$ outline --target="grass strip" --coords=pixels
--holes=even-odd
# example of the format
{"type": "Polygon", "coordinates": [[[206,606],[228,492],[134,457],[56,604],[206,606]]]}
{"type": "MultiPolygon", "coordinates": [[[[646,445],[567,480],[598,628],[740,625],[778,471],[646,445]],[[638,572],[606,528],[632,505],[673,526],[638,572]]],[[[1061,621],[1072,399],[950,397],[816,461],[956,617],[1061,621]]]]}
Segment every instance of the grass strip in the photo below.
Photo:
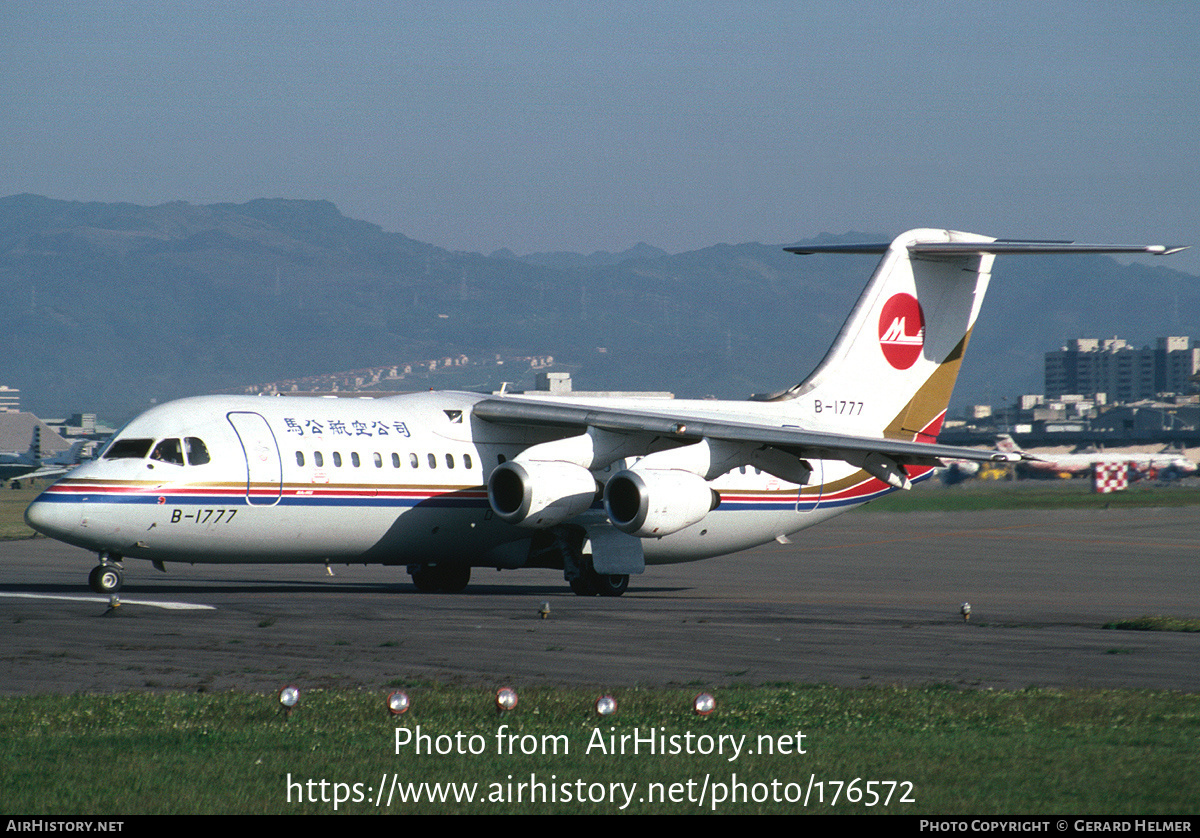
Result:
{"type": "Polygon", "coordinates": [[[1106,494],[1092,493],[1089,481],[1082,480],[1060,481],[1019,481],[1008,484],[982,480],[945,488],[934,483],[920,484],[910,491],[896,491],[861,508],[865,511],[911,512],[924,511],[954,512],[999,509],[1017,510],[1166,508],[1200,506],[1200,493],[1194,487],[1177,484],[1160,484],[1136,485],[1125,491],[1106,494]]]}
{"type": "Polygon", "coordinates": [[[35,537],[36,533],[24,523],[24,511],[45,486],[49,485],[48,481],[39,488],[10,489],[6,484],[0,484],[0,540],[22,539],[35,537]]]}
{"type": "Polygon", "coordinates": [[[618,714],[599,719],[592,708],[598,693],[560,688],[522,688],[517,709],[500,717],[488,690],[426,683],[409,689],[413,707],[403,718],[386,715],[383,694],[351,691],[305,691],[294,714],[282,715],[273,695],[234,693],[0,698],[0,809],[9,814],[270,813],[689,813],[748,813],[1057,814],[1184,815],[1200,811],[1200,765],[1194,747],[1200,732],[1200,696],[1170,692],[1110,691],[965,691],[949,687],[852,689],[787,684],[716,691],[717,712],[703,718],[689,712],[695,689],[615,690],[618,714]]]}
{"type": "Polygon", "coordinates": [[[1165,616],[1142,615],[1144,616],[1114,621],[1104,624],[1103,628],[1110,629],[1151,631],[1192,632],[1200,632],[1200,620],[1165,616]]]}

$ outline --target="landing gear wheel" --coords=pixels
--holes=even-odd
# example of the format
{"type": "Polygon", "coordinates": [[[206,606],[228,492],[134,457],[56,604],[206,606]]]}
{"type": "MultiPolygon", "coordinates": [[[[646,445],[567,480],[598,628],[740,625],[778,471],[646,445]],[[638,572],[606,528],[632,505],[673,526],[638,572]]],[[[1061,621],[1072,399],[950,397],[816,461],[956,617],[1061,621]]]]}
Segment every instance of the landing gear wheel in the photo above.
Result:
{"type": "Polygon", "coordinates": [[[412,580],[417,589],[422,592],[430,593],[438,590],[437,578],[432,568],[426,567],[420,570],[414,571],[411,575],[412,580]]]}
{"type": "Polygon", "coordinates": [[[121,589],[123,581],[123,575],[120,568],[111,564],[100,564],[89,573],[89,587],[95,592],[101,594],[114,594],[121,589]]]}
{"type": "Polygon", "coordinates": [[[613,597],[622,595],[628,589],[629,579],[629,574],[600,574],[595,571],[592,556],[584,553],[580,558],[579,565],[579,575],[569,582],[572,591],[578,596],[592,596],[596,595],[613,597]]]}
{"type": "Polygon", "coordinates": [[[598,594],[593,582],[594,574],[585,573],[568,582],[572,591],[579,596],[592,596],[598,594]]]}
{"type": "Polygon", "coordinates": [[[625,574],[602,575],[596,574],[593,583],[599,595],[613,597],[620,596],[627,590],[629,582],[629,575],[625,574]]]}
{"type": "Polygon", "coordinates": [[[469,583],[471,570],[470,566],[462,565],[422,565],[411,573],[412,580],[417,589],[423,592],[434,592],[457,593],[465,589],[469,583]]]}
{"type": "Polygon", "coordinates": [[[458,593],[465,589],[469,583],[470,579],[471,567],[464,565],[450,565],[441,567],[441,581],[440,590],[447,593],[458,593]]]}

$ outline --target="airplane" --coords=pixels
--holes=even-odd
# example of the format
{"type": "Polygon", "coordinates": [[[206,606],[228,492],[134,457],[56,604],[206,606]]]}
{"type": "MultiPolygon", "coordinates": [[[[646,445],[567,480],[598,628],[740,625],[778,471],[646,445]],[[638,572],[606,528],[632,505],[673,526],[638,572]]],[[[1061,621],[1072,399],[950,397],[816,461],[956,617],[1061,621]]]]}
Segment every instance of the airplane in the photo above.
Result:
{"type": "Polygon", "coordinates": [[[86,441],[77,441],[67,450],[45,458],[41,453],[41,428],[35,425],[32,431],[30,448],[23,452],[8,452],[0,453],[0,483],[20,479],[35,479],[59,476],[78,464],[86,441]]]}
{"type": "Polygon", "coordinates": [[[474,567],[559,569],[576,595],[619,596],[647,566],[693,561],[736,552],[777,540],[927,477],[945,458],[1016,463],[1022,454],[938,445],[936,439],[997,255],[1052,253],[1170,253],[1181,248],[1003,240],[950,230],[916,229],[885,243],[791,246],[790,253],[874,253],[882,258],[827,354],[812,373],[788,390],[743,401],[671,400],[428,391],[375,399],[201,395],[155,406],[123,427],[96,457],[44,491],[26,510],[26,522],[40,533],[99,554],[88,581],[96,592],[115,594],[122,586],[125,559],[196,563],[357,563],[405,566],[420,591],[461,592],[474,567]]]}
{"type": "Polygon", "coordinates": [[[947,485],[955,485],[975,477],[981,472],[981,463],[974,461],[948,458],[943,460],[945,468],[939,470],[942,481],[947,485]]]}
{"type": "Polygon", "coordinates": [[[1028,455],[1019,465],[1021,471],[1037,476],[1052,476],[1060,474],[1078,475],[1091,472],[1096,464],[1129,464],[1142,471],[1164,472],[1177,475],[1191,475],[1197,471],[1197,465],[1175,451],[1165,450],[1156,454],[1130,453],[1100,451],[1060,454],[1037,453],[1032,455],[1024,452],[1009,433],[996,436],[996,450],[1028,455]]]}
{"type": "Polygon", "coordinates": [[[6,481],[20,476],[37,468],[41,458],[40,445],[40,427],[34,426],[29,447],[25,452],[13,451],[0,452],[0,481],[6,481]]]}

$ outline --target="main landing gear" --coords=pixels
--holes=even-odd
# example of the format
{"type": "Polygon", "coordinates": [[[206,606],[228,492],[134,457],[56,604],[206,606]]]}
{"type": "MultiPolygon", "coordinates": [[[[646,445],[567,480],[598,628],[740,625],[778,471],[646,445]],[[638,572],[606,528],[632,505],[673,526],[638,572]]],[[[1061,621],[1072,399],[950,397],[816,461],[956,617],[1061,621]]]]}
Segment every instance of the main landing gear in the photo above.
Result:
{"type": "Polygon", "coordinates": [[[629,574],[603,574],[595,570],[592,552],[585,552],[588,548],[587,534],[583,528],[571,526],[559,526],[545,531],[540,545],[535,539],[530,566],[543,567],[562,567],[564,579],[577,596],[620,596],[627,590],[629,583],[629,574]]]}
{"type": "Polygon", "coordinates": [[[410,565],[408,570],[417,589],[424,592],[458,593],[465,589],[470,580],[471,569],[468,565],[445,564],[410,565]]]}
{"type": "Polygon", "coordinates": [[[628,588],[629,574],[600,574],[594,568],[591,554],[582,554],[576,558],[577,564],[573,569],[565,569],[564,573],[572,590],[578,596],[592,596],[596,595],[614,597],[622,595],[628,588]]]}
{"type": "Polygon", "coordinates": [[[91,590],[99,594],[115,594],[121,589],[123,582],[123,569],[119,562],[119,557],[103,553],[99,556],[100,564],[89,573],[88,579],[91,590]]]}

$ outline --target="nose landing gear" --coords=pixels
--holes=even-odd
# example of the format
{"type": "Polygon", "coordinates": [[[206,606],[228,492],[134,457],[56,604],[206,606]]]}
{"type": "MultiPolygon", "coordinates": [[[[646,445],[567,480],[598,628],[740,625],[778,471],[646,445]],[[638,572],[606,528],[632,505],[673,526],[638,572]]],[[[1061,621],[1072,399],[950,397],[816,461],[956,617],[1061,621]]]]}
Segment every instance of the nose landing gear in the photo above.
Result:
{"type": "Polygon", "coordinates": [[[121,589],[123,582],[123,569],[119,562],[119,557],[115,557],[108,554],[100,554],[100,564],[91,570],[88,578],[89,586],[92,591],[101,594],[115,594],[121,589]]]}

